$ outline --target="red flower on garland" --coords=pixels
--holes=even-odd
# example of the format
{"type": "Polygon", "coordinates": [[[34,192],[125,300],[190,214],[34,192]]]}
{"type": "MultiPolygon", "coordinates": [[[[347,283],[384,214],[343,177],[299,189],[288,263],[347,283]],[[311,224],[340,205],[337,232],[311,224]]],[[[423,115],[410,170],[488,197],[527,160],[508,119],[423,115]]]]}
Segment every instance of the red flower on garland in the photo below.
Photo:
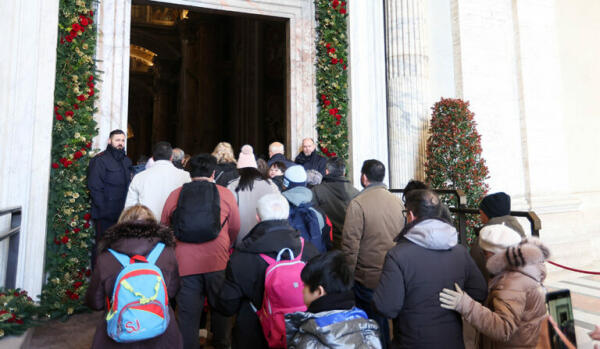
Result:
{"type": "Polygon", "coordinates": [[[341,123],[338,119],[335,124],[339,126],[341,123]]]}
{"type": "Polygon", "coordinates": [[[66,111],[65,114],[66,117],[72,117],[74,115],[73,111],[66,111]]]}
{"type": "Polygon", "coordinates": [[[82,157],[83,155],[81,151],[76,151],[78,152],[75,152],[73,156],[74,156],[74,160],[75,158],[76,160],[82,157]]]}
{"type": "Polygon", "coordinates": [[[94,78],[91,74],[88,78],[88,81],[91,82],[95,79],[94,78]]]}
{"type": "Polygon", "coordinates": [[[69,35],[65,37],[66,41],[70,43],[73,41],[73,37],[72,37],[69,35]]]}
{"type": "Polygon", "coordinates": [[[85,219],[83,220],[89,221],[91,219],[91,215],[90,213],[86,213],[83,218],[85,219]]]}
{"type": "Polygon", "coordinates": [[[82,16],[80,16],[80,21],[81,25],[86,26],[90,23],[89,22],[88,19],[82,16]]]}
{"type": "Polygon", "coordinates": [[[339,1],[337,0],[333,0],[332,2],[332,6],[335,10],[339,5],[339,1]]]}
{"type": "Polygon", "coordinates": [[[80,109],[79,108],[78,104],[74,103],[73,106],[74,109],[76,110],[80,109]]]}
{"type": "Polygon", "coordinates": [[[79,95],[78,97],[77,95],[77,100],[81,101],[82,102],[86,100],[87,98],[83,95],[79,95]]]}
{"type": "Polygon", "coordinates": [[[325,106],[328,106],[332,103],[328,100],[326,100],[323,102],[325,106]]]}
{"type": "Polygon", "coordinates": [[[85,222],[87,223],[84,223],[83,227],[86,229],[90,227],[90,226],[89,222],[85,222]]]}
{"type": "Polygon", "coordinates": [[[61,115],[57,113],[56,116],[56,120],[60,121],[64,120],[63,119],[62,115],[61,115]]]}
{"type": "Polygon", "coordinates": [[[335,64],[334,65],[338,63],[338,60],[335,58],[331,58],[331,64],[335,64]]]}
{"type": "Polygon", "coordinates": [[[87,142],[86,144],[86,148],[90,149],[92,144],[91,142],[87,142]]]}
{"type": "Polygon", "coordinates": [[[53,169],[58,169],[59,168],[59,164],[57,163],[52,163],[52,165],[51,165],[53,169]]]}
{"type": "Polygon", "coordinates": [[[339,14],[346,14],[347,12],[345,8],[341,8],[339,12],[341,13],[339,14]]]}
{"type": "Polygon", "coordinates": [[[62,243],[65,244],[69,242],[69,237],[65,235],[65,236],[62,237],[61,240],[62,243]]]}
{"type": "Polygon", "coordinates": [[[80,281],[78,281],[73,284],[74,289],[77,289],[83,285],[84,284],[80,281]]]}

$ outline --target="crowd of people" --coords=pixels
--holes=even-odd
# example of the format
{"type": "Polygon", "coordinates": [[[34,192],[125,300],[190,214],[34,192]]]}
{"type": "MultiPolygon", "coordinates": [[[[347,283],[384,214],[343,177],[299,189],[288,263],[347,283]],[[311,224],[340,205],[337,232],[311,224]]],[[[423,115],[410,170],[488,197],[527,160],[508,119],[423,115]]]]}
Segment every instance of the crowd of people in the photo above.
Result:
{"type": "Polygon", "coordinates": [[[293,162],[285,157],[284,145],[276,141],[269,146],[269,159],[257,159],[251,145],[243,145],[237,157],[230,143],[219,143],[212,154],[189,155],[165,142],[157,142],[148,161],[134,166],[125,154],[125,132],[118,130],[111,132],[106,150],[90,160],[88,179],[97,242],[92,254],[93,274],[85,301],[91,308],[108,312],[95,334],[93,348],[200,348],[199,329],[209,327],[211,335],[210,344],[216,348],[352,348],[534,348],[545,340],[547,320],[543,285],[548,248],[537,239],[528,237],[510,214],[510,196],[502,192],[486,196],[480,203],[482,228],[470,251],[460,243],[448,209],[424,182],[409,181],[401,197],[390,192],[384,183],[386,171],[384,164],[374,158],[363,162],[360,179],[363,191],[356,190],[347,178],[344,159],[319,156],[314,139],[303,139],[302,150],[293,162]],[[124,305],[122,299],[140,299],[124,305]]]}

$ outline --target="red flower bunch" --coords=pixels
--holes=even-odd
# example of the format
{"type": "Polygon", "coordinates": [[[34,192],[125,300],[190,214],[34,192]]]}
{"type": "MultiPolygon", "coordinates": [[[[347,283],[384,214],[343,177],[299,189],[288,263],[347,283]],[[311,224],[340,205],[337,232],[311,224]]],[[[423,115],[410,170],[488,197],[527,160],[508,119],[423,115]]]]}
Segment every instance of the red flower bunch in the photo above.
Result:
{"type": "Polygon", "coordinates": [[[90,18],[83,15],[79,15],[79,20],[71,25],[71,29],[68,35],[60,39],[60,44],[64,44],[65,40],[70,43],[81,33],[85,32],[87,26],[93,23],[92,17],[94,12],[90,11],[90,18]]]}
{"type": "Polygon", "coordinates": [[[62,158],[58,161],[66,168],[68,168],[71,164],[72,166],[72,161],[69,160],[65,158],[62,158]]]}
{"type": "Polygon", "coordinates": [[[345,14],[347,13],[346,6],[346,2],[342,1],[340,7],[340,1],[338,0],[332,0],[331,5],[331,7],[335,10],[339,11],[340,14],[345,14]],[[339,5],[339,10],[338,8],[339,5]]]}

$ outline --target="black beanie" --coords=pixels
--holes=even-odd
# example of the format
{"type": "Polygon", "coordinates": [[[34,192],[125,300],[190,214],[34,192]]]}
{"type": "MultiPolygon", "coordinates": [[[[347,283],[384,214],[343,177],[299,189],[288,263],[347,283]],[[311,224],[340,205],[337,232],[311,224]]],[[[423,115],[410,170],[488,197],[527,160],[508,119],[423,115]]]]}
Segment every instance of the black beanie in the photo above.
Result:
{"type": "Polygon", "coordinates": [[[486,215],[489,219],[496,217],[504,216],[510,214],[511,206],[511,200],[510,196],[503,192],[498,192],[484,197],[479,206],[479,207],[486,215]]]}

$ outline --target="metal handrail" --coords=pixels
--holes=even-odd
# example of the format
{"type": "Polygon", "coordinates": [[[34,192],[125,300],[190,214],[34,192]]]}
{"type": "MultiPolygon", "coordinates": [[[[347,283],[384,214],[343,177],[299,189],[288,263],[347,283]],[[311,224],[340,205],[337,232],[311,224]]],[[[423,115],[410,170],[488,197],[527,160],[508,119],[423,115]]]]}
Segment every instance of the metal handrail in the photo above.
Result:
{"type": "MultiPolygon", "coordinates": [[[[433,189],[434,192],[438,194],[450,194],[455,196],[456,207],[449,207],[450,212],[457,214],[458,222],[458,229],[460,238],[460,242],[464,245],[466,245],[466,214],[480,214],[479,208],[466,208],[467,200],[465,192],[459,189],[433,189]]],[[[533,236],[539,237],[539,233],[541,229],[541,221],[537,214],[533,211],[510,211],[510,216],[527,218],[530,224],[532,237],[533,236]]],[[[390,189],[389,191],[393,193],[403,193],[405,189],[390,189]]]]}
{"type": "Polygon", "coordinates": [[[9,242],[7,265],[7,269],[5,279],[4,286],[8,288],[15,288],[18,259],[21,225],[22,207],[14,207],[0,210],[0,216],[10,215],[10,227],[8,231],[0,235],[0,242],[8,238],[9,242]]]}

